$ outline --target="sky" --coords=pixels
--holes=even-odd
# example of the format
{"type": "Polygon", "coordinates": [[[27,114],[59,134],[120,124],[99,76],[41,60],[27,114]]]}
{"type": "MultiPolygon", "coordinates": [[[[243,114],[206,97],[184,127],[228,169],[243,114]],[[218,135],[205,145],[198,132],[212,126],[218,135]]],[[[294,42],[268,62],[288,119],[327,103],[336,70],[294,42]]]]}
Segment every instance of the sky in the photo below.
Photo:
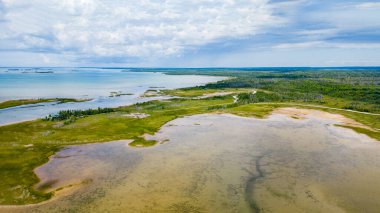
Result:
{"type": "Polygon", "coordinates": [[[171,67],[253,67],[276,66],[380,66],[380,1],[334,0],[151,0],[0,0],[0,66],[76,66],[171,67]]]}

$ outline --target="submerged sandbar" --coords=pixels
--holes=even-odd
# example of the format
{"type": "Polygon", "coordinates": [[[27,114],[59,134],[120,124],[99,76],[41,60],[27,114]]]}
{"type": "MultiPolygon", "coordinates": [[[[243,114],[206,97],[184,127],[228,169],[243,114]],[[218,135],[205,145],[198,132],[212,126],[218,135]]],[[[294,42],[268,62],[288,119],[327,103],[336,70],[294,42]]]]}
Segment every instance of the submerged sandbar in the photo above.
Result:
{"type": "MultiPolygon", "coordinates": [[[[11,207],[13,212],[26,212],[32,210],[55,212],[65,211],[88,212],[123,212],[127,209],[132,212],[169,212],[261,212],[359,212],[363,209],[373,212],[380,208],[380,203],[378,198],[380,181],[380,155],[380,144],[368,137],[348,129],[334,126],[342,122],[331,119],[331,115],[301,110],[304,119],[294,119],[283,113],[293,109],[283,109],[264,119],[249,118],[226,114],[203,114],[176,119],[163,126],[159,132],[149,138],[160,141],[169,140],[168,142],[144,149],[135,149],[120,141],[69,147],[55,155],[50,162],[40,167],[38,173],[51,175],[45,181],[54,180],[60,184],[52,186],[52,190],[93,177],[91,182],[84,185],[71,194],[59,197],[53,201],[26,207],[11,207]]],[[[1,208],[0,212],[10,209],[1,208]]]]}

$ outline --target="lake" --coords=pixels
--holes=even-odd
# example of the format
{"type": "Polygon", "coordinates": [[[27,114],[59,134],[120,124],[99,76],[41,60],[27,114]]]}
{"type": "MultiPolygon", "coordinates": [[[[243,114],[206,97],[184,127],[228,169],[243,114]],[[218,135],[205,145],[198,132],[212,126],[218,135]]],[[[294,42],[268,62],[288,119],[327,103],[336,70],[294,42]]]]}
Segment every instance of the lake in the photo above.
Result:
{"type": "Polygon", "coordinates": [[[4,109],[0,109],[0,125],[40,118],[50,114],[54,114],[61,110],[76,109],[85,109],[101,107],[117,107],[155,99],[162,99],[162,97],[146,98],[140,97],[146,90],[153,89],[172,89],[196,86],[225,79],[224,77],[201,76],[187,75],[167,75],[157,72],[133,72],[123,69],[80,68],[0,68],[0,101],[23,99],[52,98],[64,98],[91,99],[91,101],[71,103],[56,104],[56,102],[33,104],[4,109]],[[116,97],[110,97],[112,92],[118,92],[129,95],[124,95],[116,97]]]}

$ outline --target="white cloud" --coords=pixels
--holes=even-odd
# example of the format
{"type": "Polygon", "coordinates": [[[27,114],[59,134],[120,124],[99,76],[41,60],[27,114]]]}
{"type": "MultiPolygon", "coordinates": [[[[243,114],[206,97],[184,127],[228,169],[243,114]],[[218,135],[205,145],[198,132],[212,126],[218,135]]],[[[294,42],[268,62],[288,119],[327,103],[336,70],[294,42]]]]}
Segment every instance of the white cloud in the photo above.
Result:
{"type": "Polygon", "coordinates": [[[22,44],[15,45],[14,49],[31,48],[51,48],[59,52],[75,52],[79,55],[86,56],[91,55],[109,57],[115,56],[138,57],[155,57],[179,55],[188,50],[223,39],[234,38],[242,38],[259,33],[266,26],[281,22],[278,18],[274,17],[268,0],[242,0],[238,1],[230,0],[205,0],[189,1],[173,0],[157,1],[153,0],[129,1],[73,0],[36,0],[32,2],[21,0],[4,0],[6,23],[0,25],[9,39],[18,38],[22,44]]]}
{"type": "Polygon", "coordinates": [[[366,3],[361,3],[356,5],[356,7],[360,9],[363,9],[368,10],[366,9],[375,10],[379,10],[380,8],[380,2],[364,2],[366,3]]]}
{"type": "Polygon", "coordinates": [[[285,49],[306,48],[332,48],[337,49],[335,48],[342,49],[380,49],[380,43],[350,43],[344,42],[346,43],[340,42],[341,43],[336,42],[316,41],[311,41],[309,42],[288,43],[285,43],[277,45],[276,45],[272,48],[279,49],[285,49]]]}
{"type": "Polygon", "coordinates": [[[65,64],[90,65],[109,64],[138,65],[149,66],[149,63],[160,66],[164,66],[179,62],[184,63],[193,58],[193,67],[199,61],[211,62],[210,58],[223,65],[227,58],[216,60],[219,55],[237,54],[236,61],[246,60],[245,64],[249,64],[262,53],[274,66],[279,59],[273,60],[271,53],[292,51],[305,53],[309,51],[340,51],[360,55],[364,51],[378,57],[380,20],[379,10],[380,5],[379,1],[367,1],[353,0],[348,2],[341,0],[322,1],[314,0],[147,0],[134,1],[124,0],[0,0],[0,61],[2,65],[17,64],[33,64],[44,63],[60,65],[65,64]],[[249,53],[258,54],[253,57],[249,53]],[[248,57],[242,57],[243,52],[248,57]]]}
{"type": "Polygon", "coordinates": [[[318,21],[322,23],[325,23],[341,31],[349,31],[380,27],[380,20],[379,9],[380,3],[376,2],[365,2],[363,3],[351,2],[349,3],[337,3],[330,7],[322,11],[316,11],[318,12],[310,15],[310,16],[314,21],[318,21]]]}

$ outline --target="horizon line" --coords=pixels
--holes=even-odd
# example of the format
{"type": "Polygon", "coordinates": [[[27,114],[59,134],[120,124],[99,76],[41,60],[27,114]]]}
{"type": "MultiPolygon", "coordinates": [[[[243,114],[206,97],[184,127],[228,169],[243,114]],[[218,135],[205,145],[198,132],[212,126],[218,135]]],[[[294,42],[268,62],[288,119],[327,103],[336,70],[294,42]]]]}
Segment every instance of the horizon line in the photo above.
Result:
{"type": "Polygon", "coordinates": [[[118,66],[0,66],[0,68],[91,68],[112,69],[247,69],[268,68],[380,68],[380,64],[375,66],[240,66],[242,67],[236,66],[229,66],[201,67],[157,67],[152,67],[146,66],[147,67],[142,66],[140,67],[118,66]]]}

